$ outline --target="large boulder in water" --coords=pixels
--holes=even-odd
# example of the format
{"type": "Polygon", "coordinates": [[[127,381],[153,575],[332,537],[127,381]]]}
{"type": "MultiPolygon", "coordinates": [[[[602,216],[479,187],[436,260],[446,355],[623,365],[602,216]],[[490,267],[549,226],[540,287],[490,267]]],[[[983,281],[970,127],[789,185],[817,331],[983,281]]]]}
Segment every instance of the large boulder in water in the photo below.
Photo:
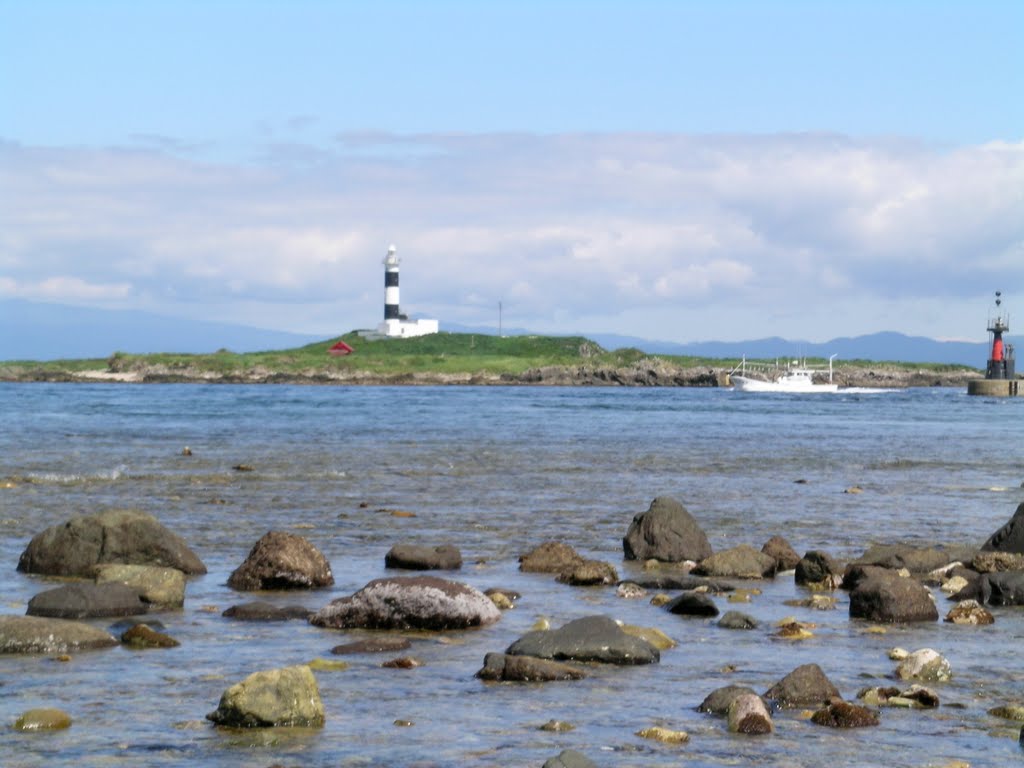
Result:
{"type": "Polygon", "coordinates": [[[849,565],[874,565],[896,570],[905,569],[912,574],[927,574],[957,561],[970,562],[976,554],[976,549],[962,546],[944,547],[920,547],[908,544],[875,544],[870,547],[857,559],[849,565]]]}
{"type": "Polygon", "coordinates": [[[1007,606],[1024,605],[1024,572],[1018,571],[987,573],[973,580],[965,587],[953,596],[958,601],[973,599],[980,603],[995,606],[1007,606]]]}
{"type": "Polygon", "coordinates": [[[332,585],[334,581],[330,565],[322,553],[306,539],[295,534],[271,530],[255,544],[246,559],[230,576],[227,583],[230,588],[243,591],[321,588],[332,585]]]}
{"type": "Polygon", "coordinates": [[[981,546],[982,551],[995,551],[1024,554],[1024,502],[1021,502],[1010,520],[990,536],[986,542],[981,546]]]}
{"type": "Polygon", "coordinates": [[[501,612],[487,596],[470,586],[432,576],[386,577],[372,581],[352,595],[334,600],[311,617],[310,622],[317,626],[344,629],[356,628],[377,629],[413,629],[436,630],[462,629],[490,624],[500,619],[501,612]]]}
{"type": "Polygon", "coordinates": [[[850,592],[849,614],[851,618],[860,618],[877,622],[900,623],[939,620],[938,610],[930,592],[924,585],[912,578],[901,576],[894,572],[885,570],[874,570],[850,592]]]}
{"type": "Polygon", "coordinates": [[[113,582],[104,584],[84,583],[68,584],[39,593],[28,601],[27,614],[31,616],[70,619],[128,616],[146,613],[147,605],[141,599],[137,590],[120,583],[113,582]]]}
{"type": "Polygon", "coordinates": [[[83,622],[60,619],[25,616],[2,615],[0,619],[0,653],[64,653],[72,651],[118,646],[118,640],[108,633],[83,622]]]}
{"type": "Polygon", "coordinates": [[[816,663],[802,665],[793,670],[765,692],[764,698],[775,701],[781,708],[824,706],[834,698],[841,698],[839,691],[816,663]]]}
{"type": "Polygon", "coordinates": [[[205,574],[207,568],[182,539],[159,523],[152,515],[136,510],[109,510],[95,515],[77,516],[61,524],[50,527],[33,538],[20,557],[17,568],[21,572],[61,576],[91,577],[95,566],[108,563],[150,565],[174,568],[188,574],[205,574]]]}
{"type": "Polygon", "coordinates": [[[319,727],[324,724],[324,710],[315,677],[308,666],[301,665],[279,669],[257,672],[227,689],[223,694],[217,709],[206,716],[217,725],[235,727],[280,727],[284,726],[319,727]]]}
{"type": "Polygon", "coordinates": [[[647,641],[629,634],[610,618],[598,615],[574,620],[555,630],[542,630],[529,632],[510,646],[505,653],[512,655],[522,655],[561,661],[573,661],[631,665],[654,663],[660,661],[660,652],[647,641]]]}
{"type": "Polygon", "coordinates": [[[714,553],[703,529],[681,503],[669,497],[657,497],[652,502],[648,510],[634,517],[623,540],[624,555],[627,560],[641,560],[654,559],[665,562],[681,562],[687,560],[700,562],[714,553]]]}

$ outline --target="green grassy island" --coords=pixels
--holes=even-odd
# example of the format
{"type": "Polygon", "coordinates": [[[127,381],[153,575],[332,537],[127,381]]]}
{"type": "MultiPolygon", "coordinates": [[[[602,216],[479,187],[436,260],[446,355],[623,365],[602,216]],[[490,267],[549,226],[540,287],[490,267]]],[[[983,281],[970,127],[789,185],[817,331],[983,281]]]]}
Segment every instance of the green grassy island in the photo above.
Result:
{"type": "MultiPolygon", "coordinates": [[[[365,339],[356,332],[289,350],[237,353],[225,350],[207,354],[133,354],[115,351],[108,359],[64,360],[42,362],[20,361],[0,363],[0,381],[92,381],[353,384],[403,384],[693,386],[728,386],[728,375],[740,360],[647,354],[633,347],[607,351],[591,340],[578,336],[558,337],[533,335],[504,337],[478,334],[439,333],[406,339],[365,339]],[[332,356],[328,350],[340,340],[354,348],[352,355],[332,356]]],[[[967,366],[857,361],[837,361],[833,379],[843,386],[895,387],[918,386],[960,386],[982,374],[967,366]]],[[[809,359],[811,367],[827,366],[827,360],[809,359]]]]}

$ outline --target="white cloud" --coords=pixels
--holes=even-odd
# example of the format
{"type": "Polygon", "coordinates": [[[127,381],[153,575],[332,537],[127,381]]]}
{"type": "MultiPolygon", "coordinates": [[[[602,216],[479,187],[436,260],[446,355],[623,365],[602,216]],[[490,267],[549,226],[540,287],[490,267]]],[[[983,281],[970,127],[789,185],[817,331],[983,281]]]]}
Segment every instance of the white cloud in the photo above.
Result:
{"type": "Polygon", "coordinates": [[[383,293],[380,260],[390,241],[403,259],[402,309],[461,323],[492,322],[498,300],[506,303],[506,323],[550,331],[584,330],[581,320],[621,332],[682,340],[705,337],[713,327],[723,339],[814,330],[814,338],[884,330],[905,319],[907,332],[963,337],[965,318],[979,316],[992,289],[1024,295],[1024,142],[941,149],[906,141],[853,139],[830,135],[716,136],[633,134],[538,136],[524,134],[396,136],[342,137],[335,152],[279,146],[257,165],[203,164],[162,151],[33,148],[0,143],[0,191],[11,204],[0,209],[0,294],[82,303],[108,303],[225,319],[257,312],[266,326],[312,331],[372,325],[378,318],[383,293]],[[903,318],[908,306],[920,308],[918,317],[903,318]]]}

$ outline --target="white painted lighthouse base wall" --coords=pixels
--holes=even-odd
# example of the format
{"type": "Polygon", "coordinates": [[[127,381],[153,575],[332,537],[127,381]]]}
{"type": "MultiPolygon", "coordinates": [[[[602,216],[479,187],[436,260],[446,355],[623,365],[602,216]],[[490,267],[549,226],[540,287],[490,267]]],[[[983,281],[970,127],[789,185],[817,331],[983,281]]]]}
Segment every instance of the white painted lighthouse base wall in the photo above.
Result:
{"type": "Polygon", "coordinates": [[[377,326],[375,336],[391,338],[405,338],[432,334],[439,332],[439,321],[435,319],[419,319],[414,321],[390,319],[382,322],[377,326]]]}

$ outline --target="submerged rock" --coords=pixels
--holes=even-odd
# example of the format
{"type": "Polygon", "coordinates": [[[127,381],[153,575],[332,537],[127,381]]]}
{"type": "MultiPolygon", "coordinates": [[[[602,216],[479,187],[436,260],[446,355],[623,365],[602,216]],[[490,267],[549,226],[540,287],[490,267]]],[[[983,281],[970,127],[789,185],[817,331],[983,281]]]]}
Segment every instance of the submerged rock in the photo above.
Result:
{"type": "Polygon", "coordinates": [[[368,653],[393,652],[408,649],[412,644],[407,638],[399,637],[381,636],[376,638],[361,640],[335,646],[330,652],[336,655],[342,655],[368,653]]]}
{"type": "Polygon", "coordinates": [[[682,504],[669,497],[657,497],[652,502],[648,510],[635,516],[623,540],[624,555],[627,560],[644,560],[653,559],[664,562],[701,561],[711,556],[713,552],[705,532],[682,504]]]}
{"type": "Polygon", "coordinates": [[[229,587],[242,591],[298,589],[313,589],[331,586],[334,582],[330,565],[322,553],[311,543],[303,537],[286,532],[270,531],[255,544],[246,559],[230,576],[227,583],[229,587]]]}
{"type": "Polygon", "coordinates": [[[117,639],[108,633],[83,622],[28,616],[6,616],[0,616],[0,653],[65,653],[71,651],[111,647],[118,645],[117,639]]]}
{"type": "Polygon", "coordinates": [[[140,622],[121,634],[121,643],[134,648],[170,648],[180,646],[179,641],[140,622]]]}
{"type": "Polygon", "coordinates": [[[222,616],[244,621],[284,621],[296,619],[308,620],[314,612],[300,605],[277,606],[265,601],[253,601],[232,606],[223,612],[222,616]]]}
{"type": "Polygon", "coordinates": [[[353,595],[337,599],[315,613],[310,620],[313,625],[332,628],[405,629],[449,630],[482,626],[493,623],[501,617],[501,612],[487,596],[472,587],[432,576],[382,578],[372,581],[353,595]]]}
{"type": "Polygon", "coordinates": [[[128,616],[146,613],[148,606],[141,600],[137,591],[120,583],[95,584],[91,583],[74,583],[65,585],[39,593],[28,601],[27,614],[32,616],[71,619],[128,616]]]}
{"type": "Polygon", "coordinates": [[[33,538],[20,557],[17,568],[22,572],[64,576],[92,577],[94,566],[110,563],[149,565],[174,568],[188,574],[204,574],[208,569],[181,538],[164,527],[151,515],[135,510],[110,510],[98,514],[74,517],[64,523],[50,527],[33,538]]]}
{"type": "Polygon", "coordinates": [[[286,726],[319,727],[324,724],[325,715],[316,680],[308,666],[301,665],[254,673],[225,691],[216,710],[207,715],[207,719],[219,725],[234,727],[279,727],[286,726]]]}
{"type": "Polygon", "coordinates": [[[485,657],[483,667],[475,674],[479,679],[491,681],[541,682],[574,680],[582,679],[587,676],[586,672],[578,667],[556,661],[528,656],[519,656],[501,653],[488,653],[485,657]]]}
{"type": "Polygon", "coordinates": [[[509,646],[506,652],[511,655],[522,655],[562,661],[566,660],[625,665],[656,663],[660,660],[660,652],[648,642],[625,632],[616,622],[605,616],[591,616],[572,621],[555,630],[530,632],[509,646]]]}
{"type": "Polygon", "coordinates": [[[385,556],[385,568],[416,570],[457,570],[462,568],[462,555],[458,548],[449,544],[437,546],[430,546],[411,544],[395,544],[385,556]]]}
{"type": "Polygon", "coordinates": [[[560,754],[545,761],[542,768],[597,768],[596,764],[580,752],[570,749],[565,749],[560,754]]]}
{"type": "Polygon", "coordinates": [[[72,724],[72,718],[65,711],[55,708],[34,708],[27,711],[17,718],[13,726],[15,730],[25,732],[59,730],[69,728],[72,724]]]}

